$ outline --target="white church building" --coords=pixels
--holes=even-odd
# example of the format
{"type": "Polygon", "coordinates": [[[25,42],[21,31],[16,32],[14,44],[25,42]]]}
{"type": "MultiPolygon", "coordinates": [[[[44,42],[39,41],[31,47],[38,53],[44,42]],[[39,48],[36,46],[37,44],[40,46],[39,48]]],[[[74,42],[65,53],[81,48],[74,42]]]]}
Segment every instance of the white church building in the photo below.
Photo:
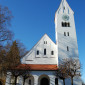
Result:
{"type": "MultiPolygon", "coordinates": [[[[44,34],[44,35],[36,44],[29,52],[28,54],[27,54],[22,58],[21,59],[22,66],[26,65],[25,64],[30,66],[31,71],[30,75],[32,76],[25,80],[25,85],[63,85],[63,81],[57,78],[56,78],[55,74],[55,70],[56,70],[59,63],[62,62],[62,59],[65,59],[70,57],[79,58],[78,51],[77,39],[76,34],[75,24],[74,17],[74,13],[72,9],[70,7],[66,0],[62,0],[58,9],[55,14],[55,33],[56,43],[55,43],[51,40],[47,34],[44,34]]],[[[82,85],[81,78],[76,78],[75,76],[74,81],[74,85],[82,85]]],[[[7,75],[6,82],[6,84],[4,85],[10,85],[11,79],[11,72],[10,75],[7,75]]],[[[19,85],[23,85],[23,77],[21,76],[19,76],[17,82],[19,85]]],[[[65,81],[66,85],[71,85],[71,81],[70,79],[66,79],[65,81]]]]}

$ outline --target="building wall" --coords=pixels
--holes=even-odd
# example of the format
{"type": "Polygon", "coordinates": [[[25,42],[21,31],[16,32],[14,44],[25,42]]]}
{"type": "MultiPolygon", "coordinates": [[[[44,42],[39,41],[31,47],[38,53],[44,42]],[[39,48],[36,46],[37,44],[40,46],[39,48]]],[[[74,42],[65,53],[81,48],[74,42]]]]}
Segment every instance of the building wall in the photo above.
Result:
{"type": "Polygon", "coordinates": [[[58,56],[57,45],[46,35],[48,34],[45,34],[36,45],[32,48],[28,54],[21,59],[21,63],[26,64],[58,64],[58,56]],[[46,49],[46,55],[44,55],[44,49],[46,49]],[[51,51],[55,52],[54,53],[52,56],[51,51]],[[39,51],[39,55],[37,55],[37,51],[39,51]]]}
{"type": "Polygon", "coordinates": [[[76,35],[75,23],[74,18],[74,13],[70,7],[69,6],[67,2],[65,1],[67,0],[62,0],[62,1],[56,13],[55,14],[55,24],[56,36],[56,40],[58,44],[58,59],[60,63],[63,59],[73,57],[74,58],[78,58],[79,57],[78,52],[77,38],[76,35]],[[70,23],[70,27],[62,27],[62,22],[64,22],[68,23],[69,22],[70,23]],[[63,15],[68,15],[69,16],[69,20],[63,20],[63,15]],[[69,51],[67,51],[67,50],[67,45],[69,49],[69,51]],[[66,34],[66,36],[64,36],[64,31],[66,34]],[[69,35],[68,37],[68,33],[69,31],[69,35]]]}
{"type": "MultiPolygon", "coordinates": [[[[29,85],[29,79],[31,79],[31,85],[40,85],[40,80],[43,78],[47,78],[49,81],[49,85],[55,85],[55,80],[56,76],[55,75],[55,71],[31,71],[30,74],[31,76],[30,77],[26,79],[25,84],[25,85],[29,85]]],[[[10,72],[8,72],[8,74],[6,78],[6,84],[4,85],[11,85],[12,84],[11,79],[12,81],[12,76],[10,72]]],[[[82,85],[82,83],[80,77],[75,77],[74,80],[74,84],[72,85],[82,85]]],[[[17,81],[17,85],[23,85],[23,77],[22,76],[18,76],[17,81]]],[[[65,80],[65,85],[71,85],[71,79],[69,78],[65,80]]],[[[58,79],[58,85],[63,85],[63,81],[60,79],[58,79]]]]}
{"type": "MultiPolygon", "coordinates": [[[[25,85],[29,85],[29,79],[32,79],[32,82],[31,85],[40,85],[40,81],[42,78],[47,78],[49,80],[49,85],[55,85],[55,78],[56,78],[55,73],[54,71],[32,71],[31,74],[33,76],[27,79],[26,78],[25,85]]],[[[76,77],[74,78],[74,84],[73,85],[82,85],[82,82],[80,81],[80,78],[78,78],[76,77]]],[[[71,85],[71,79],[69,78],[65,80],[65,85],[71,85]]],[[[58,79],[58,85],[63,85],[63,80],[60,79],[58,79]]],[[[22,83],[19,83],[19,85],[22,85],[22,83]]],[[[23,79],[21,79],[21,82],[23,79]]],[[[22,78],[22,77],[21,77],[22,78]]]]}

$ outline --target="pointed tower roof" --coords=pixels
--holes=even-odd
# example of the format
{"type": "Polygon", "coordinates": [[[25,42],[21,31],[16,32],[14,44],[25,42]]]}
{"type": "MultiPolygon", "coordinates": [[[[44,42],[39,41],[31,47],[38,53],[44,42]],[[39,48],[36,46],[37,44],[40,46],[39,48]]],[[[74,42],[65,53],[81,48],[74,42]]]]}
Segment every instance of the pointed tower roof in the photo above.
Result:
{"type": "Polygon", "coordinates": [[[63,12],[64,9],[66,13],[67,12],[69,11],[69,12],[74,14],[73,10],[72,10],[66,0],[61,0],[60,6],[59,7],[57,11],[55,11],[59,13],[61,10],[63,12]]]}

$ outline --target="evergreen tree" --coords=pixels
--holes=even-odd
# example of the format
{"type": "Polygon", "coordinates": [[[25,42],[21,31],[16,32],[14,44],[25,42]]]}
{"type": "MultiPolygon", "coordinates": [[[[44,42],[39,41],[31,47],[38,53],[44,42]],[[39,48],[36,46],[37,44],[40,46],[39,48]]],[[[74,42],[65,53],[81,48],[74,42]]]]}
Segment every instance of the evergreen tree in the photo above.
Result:
{"type": "Polygon", "coordinates": [[[20,63],[20,54],[18,46],[18,43],[15,41],[14,41],[8,53],[7,54],[7,68],[8,66],[7,70],[10,71],[11,71],[12,74],[15,78],[15,85],[16,85],[17,78],[18,76],[17,77],[18,71],[17,72],[16,68],[20,63]]]}
{"type": "Polygon", "coordinates": [[[13,67],[13,68],[20,64],[20,54],[19,49],[17,44],[19,44],[15,41],[14,41],[8,53],[7,52],[7,56],[8,68],[9,69],[13,67]]]}
{"type": "Polygon", "coordinates": [[[6,51],[5,50],[1,50],[0,53],[0,75],[2,78],[2,74],[5,73],[6,69],[6,65],[5,61],[6,55],[6,51]]]}
{"type": "Polygon", "coordinates": [[[14,81],[15,85],[16,85],[17,77],[20,75],[24,75],[24,79],[28,76],[25,75],[26,71],[30,70],[28,69],[21,69],[16,67],[18,67],[20,63],[20,59],[22,56],[23,55],[24,55],[26,51],[24,51],[24,49],[23,48],[25,47],[20,44],[22,43],[17,43],[16,39],[11,45],[11,43],[6,46],[6,48],[4,48],[4,49],[0,51],[0,70],[1,74],[6,74],[7,72],[11,72],[15,79],[15,83],[14,81]],[[23,53],[21,54],[20,54],[20,50],[21,52],[23,53]],[[23,50],[23,51],[21,51],[22,48],[23,50]]]}

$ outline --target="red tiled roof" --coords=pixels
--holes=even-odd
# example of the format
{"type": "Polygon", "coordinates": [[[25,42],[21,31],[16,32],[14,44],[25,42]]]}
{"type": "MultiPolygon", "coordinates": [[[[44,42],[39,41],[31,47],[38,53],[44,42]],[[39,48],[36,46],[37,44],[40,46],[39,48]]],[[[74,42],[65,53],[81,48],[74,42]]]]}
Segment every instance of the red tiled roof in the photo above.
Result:
{"type": "Polygon", "coordinates": [[[17,69],[29,69],[30,67],[30,70],[35,71],[39,71],[37,70],[42,71],[46,71],[50,70],[48,71],[53,70],[57,70],[57,65],[53,65],[45,64],[19,64],[21,65],[17,66],[17,69]]]}

